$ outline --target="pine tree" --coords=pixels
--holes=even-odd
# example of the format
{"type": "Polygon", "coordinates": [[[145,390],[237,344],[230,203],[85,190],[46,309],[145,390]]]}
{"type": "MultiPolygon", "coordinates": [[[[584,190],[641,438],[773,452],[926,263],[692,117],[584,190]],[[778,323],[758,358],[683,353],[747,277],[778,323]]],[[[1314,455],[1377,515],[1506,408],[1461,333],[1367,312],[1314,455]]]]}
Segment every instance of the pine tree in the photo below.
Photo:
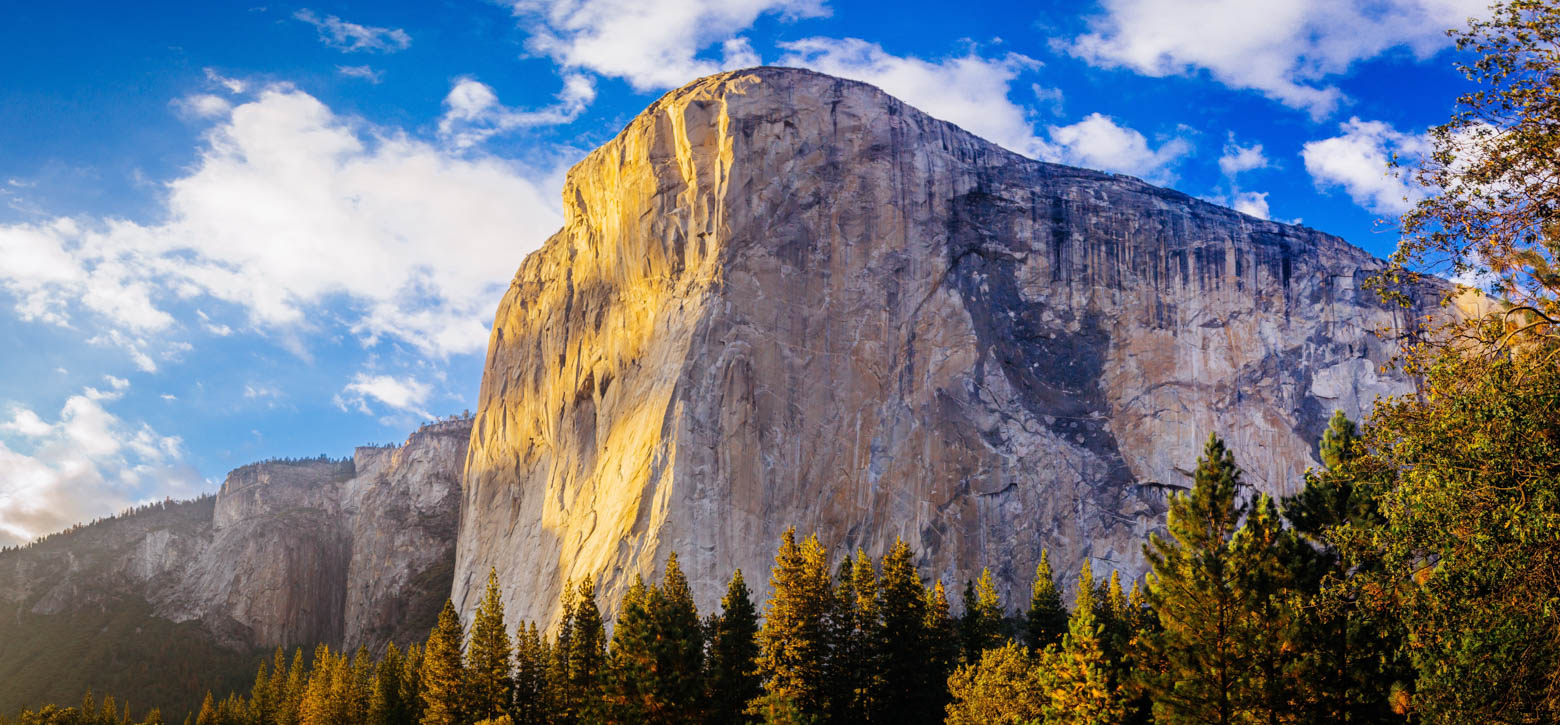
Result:
{"type": "Polygon", "coordinates": [[[1307,718],[1314,722],[1383,722],[1395,719],[1390,706],[1391,687],[1412,677],[1401,657],[1399,616],[1395,608],[1370,607],[1364,589],[1383,569],[1368,538],[1385,523],[1368,482],[1359,480],[1363,444],[1355,426],[1340,410],[1332,418],[1320,444],[1323,469],[1307,471],[1303,491],[1283,501],[1283,515],[1310,546],[1298,547],[1290,563],[1296,587],[1306,591],[1298,608],[1298,647],[1302,656],[1296,678],[1304,686],[1298,697],[1307,718]]]}
{"type": "Polygon", "coordinates": [[[272,725],[275,721],[276,706],[272,684],[272,678],[268,672],[267,664],[263,661],[258,668],[255,680],[252,686],[249,701],[249,721],[255,725],[272,725]]]}
{"type": "Polygon", "coordinates": [[[1266,723],[1292,722],[1296,699],[1296,604],[1291,571],[1287,566],[1294,556],[1293,539],[1282,527],[1276,505],[1265,493],[1254,502],[1245,522],[1230,541],[1230,562],[1237,573],[1236,592],[1248,616],[1241,620],[1235,644],[1249,664],[1248,683],[1241,691],[1241,708],[1253,718],[1266,723]]]}
{"type": "Polygon", "coordinates": [[[1221,439],[1211,436],[1195,473],[1191,492],[1169,497],[1168,526],[1172,541],[1153,535],[1144,550],[1152,568],[1148,596],[1162,628],[1146,644],[1146,658],[1157,667],[1141,671],[1142,685],[1152,698],[1155,722],[1224,725],[1242,721],[1246,714],[1239,711],[1250,663],[1236,642],[1244,620],[1248,615],[1238,593],[1238,573],[1231,565],[1228,545],[1245,510],[1237,501],[1241,473],[1221,439]]]}
{"type": "Polygon", "coordinates": [[[511,648],[496,570],[491,568],[485,592],[472,621],[470,644],[466,654],[466,674],[464,716],[473,722],[499,717],[510,709],[513,693],[513,668],[510,656],[511,648]]]}
{"type": "Polygon", "coordinates": [[[1061,647],[1050,646],[1042,656],[1042,666],[1048,670],[1049,701],[1045,708],[1047,723],[1086,725],[1114,725],[1124,720],[1125,712],[1117,689],[1111,680],[1110,665],[1102,648],[1101,627],[1095,615],[1099,608],[1090,562],[1085,561],[1077,585],[1077,597],[1061,647]]]}
{"type": "Polygon", "coordinates": [[[422,673],[423,651],[417,644],[411,644],[403,655],[401,671],[401,700],[407,709],[406,723],[420,723],[423,713],[422,696],[422,673]]]}
{"type": "Polygon", "coordinates": [[[834,594],[834,612],[831,616],[832,642],[830,646],[829,669],[824,678],[833,685],[828,696],[831,703],[830,720],[842,722],[867,720],[880,673],[876,658],[879,623],[877,574],[871,559],[859,548],[854,558],[846,557],[839,563],[834,594]]]}
{"type": "Polygon", "coordinates": [[[518,725],[541,725],[551,710],[546,699],[548,662],[550,656],[545,643],[534,621],[527,627],[521,627],[516,636],[515,678],[513,720],[518,725]]]}
{"type": "Polygon", "coordinates": [[[691,722],[701,719],[704,710],[702,673],[704,668],[704,642],[700,619],[686,578],[679,566],[677,557],[674,553],[669,556],[657,597],[650,599],[650,612],[656,634],[652,648],[655,666],[655,707],[651,714],[659,721],[673,723],[691,722]]]}
{"type": "Polygon", "coordinates": [[[951,614],[949,600],[942,580],[936,580],[927,592],[923,633],[925,645],[925,663],[930,681],[927,694],[929,710],[935,715],[943,713],[948,703],[948,681],[958,664],[961,648],[956,622],[951,614]]]}
{"type": "Polygon", "coordinates": [[[756,610],[739,568],[733,575],[722,603],[722,612],[714,623],[710,640],[708,669],[709,705],[709,721],[716,723],[742,723],[751,720],[745,713],[748,703],[760,695],[762,688],[757,669],[758,646],[757,642],[758,626],[756,610]]]}
{"type": "Polygon", "coordinates": [[[872,717],[877,722],[909,723],[934,722],[940,719],[941,699],[935,691],[941,689],[945,680],[938,679],[937,664],[928,657],[931,642],[927,628],[927,592],[913,564],[913,555],[908,545],[900,538],[882,559],[879,592],[880,627],[877,632],[875,662],[880,674],[876,679],[878,690],[873,700],[872,717]]]}
{"type": "Polygon", "coordinates": [[[1047,550],[1043,549],[1036,570],[1027,617],[1026,642],[1031,649],[1038,651],[1051,644],[1059,643],[1068,629],[1068,613],[1063,604],[1061,592],[1056,583],[1047,550]]]}
{"type": "Polygon", "coordinates": [[[306,690],[308,673],[305,667],[302,648],[295,648],[291,663],[287,670],[287,677],[282,696],[279,700],[278,725],[297,725],[301,720],[301,706],[306,690]]]}
{"type": "Polygon", "coordinates": [[[761,717],[792,710],[802,717],[813,718],[825,716],[829,711],[828,693],[831,685],[826,679],[834,601],[826,551],[813,535],[800,545],[796,544],[794,529],[786,529],[777,553],[771,577],[771,592],[764,624],[759,637],[760,653],[758,664],[766,693],[753,711],[761,717]]]}
{"type": "Polygon", "coordinates": [[[195,725],[220,725],[218,719],[217,708],[212,693],[208,691],[206,694],[198,713],[194,721],[195,725]]]}
{"type": "Polygon", "coordinates": [[[387,646],[385,655],[378,664],[372,685],[372,692],[368,713],[368,725],[412,725],[410,708],[402,698],[404,693],[403,676],[404,665],[402,654],[393,642],[387,646]]]}
{"type": "Polygon", "coordinates": [[[436,625],[430,633],[424,649],[421,675],[422,697],[421,725],[460,725],[466,721],[463,706],[465,699],[464,691],[466,676],[462,660],[461,645],[463,639],[460,622],[452,602],[447,600],[439,614],[436,625]]]}
{"type": "Polygon", "coordinates": [[[959,622],[964,651],[964,662],[977,663],[983,650],[1002,646],[1006,639],[1003,633],[1003,610],[989,569],[983,569],[979,579],[974,582],[967,582],[963,597],[964,611],[959,622]]]}
{"type": "Polygon", "coordinates": [[[582,722],[596,722],[604,716],[605,705],[603,688],[606,674],[606,644],[605,629],[595,598],[595,590],[591,577],[586,576],[575,590],[575,601],[572,607],[572,619],[567,651],[564,656],[567,667],[566,688],[567,712],[582,722]]]}
{"type": "Polygon", "coordinates": [[[649,719],[656,695],[654,648],[656,633],[651,611],[651,598],[660,594],[647,588],[638,575],[622,599],[611,642],[606,690],[611,706],[613,719],[620,722],[642,722],[649,719]]]}

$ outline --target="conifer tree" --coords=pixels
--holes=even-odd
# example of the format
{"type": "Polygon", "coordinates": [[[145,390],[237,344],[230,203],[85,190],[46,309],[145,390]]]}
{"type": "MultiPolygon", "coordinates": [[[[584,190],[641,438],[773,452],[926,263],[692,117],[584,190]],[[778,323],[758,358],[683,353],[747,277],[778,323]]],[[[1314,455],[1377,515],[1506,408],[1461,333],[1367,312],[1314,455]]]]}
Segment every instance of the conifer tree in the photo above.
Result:
{"type": "Polygon", "coordinates": [[[611,706],[613,719],[622,722],[643,722],[649,718],[656,697],[654,653],[653,649],[656,633],[651,611],[652,592],[637,575],[622,599],[611,642],[606,690],[611,706]]]}
{"type": "Polygon", "coordinates": [[[1086,559],[1077,584],[1077,597],[1061,647],[1051,646],[1043,653],[1041,666],[1048,670],[1049,700],[1045,708],[1047,723],[1086,725],[1115,725],[1124,719],[1125,713],[1117,688],[1111,681],[1110,667],[1101,642],[1101,626],[1096,617],[1099,607],[1090,563],[1086,559]]]}
{"type": "Polygon", "coordinates": [[[1295,558],[1290,533],[1282,528],[1276,505],[1265,493],[1253,503],[1244,524],[1233,536],[1229,546],[1229,560],[1237,576],[1235,582],[1236,592],[1247,614],[1236,631],[1235,646],[1249,665],[1247,686],[1241,689],[1240,708],[1262,722],[1276,723],[1289,720],[1296,708],[1296,617],[1295,594],[1288,565],[1295,558]]]}
{"type": "Polygon", "coordinates": [[[540,725],[551,710],[546,699],[548,661],[550,657],[544,641],[534,621],[527,627],[520,627],[516,637],[515,678],[513,720],[518,725],[540,725]]]}
{"type": "Polygon", "coordinates": [[[428,637],[423,654],[421,677],[422,705],[421,725],[460,725],[465,721],[463,712],[465,676],[461,650],[463,636],[458,616],[451,601],[447,600],[440,612],[435,626],[428,637]]]}
{"type": "Polygon", "coordinates": [[[401,700],[407,708],[406,723],[420,723],[423,712],[421,693],[422,689],[422,650],[416,643],[408,646],[403,658],[401,670],[401,700]]]}
{"type": "Polygon", "coordinates": [[[194,721],[195,725],[220,725],[215,702],[211,692],[209,690],[206,694],[198,713],[194,721]]]}
{"type": "Polygon", "coordinates": [[[1063,604],[1061,592],[1057,586],[1047,550],[1043,549],[1036,570],[1026,624],[1026,642],[1031,649],[1038,651],[1051,644],[1059,643],[1068,629],[1068,613],[1063,604]]]}
{"type": "Polygon", "coordinates": [[[964,650],[964,661],[968,663],[979,663],[981,651],[1002,646],[1006,639],[1003,633],[1003,610],[989,569],[984,569],[976,582],[967,582],[963,597],[964,611],[959,622],[964,650]]]}
{"type": "Polygon", "coordinates": [[[880,625],[877,632],[874,662],[880,674],[876,677],[877,692],[873,699],[872,718],[877,722],[911,723],[937,721],[942,699],[932,691],[941,687],[945,680],[939,680],[936,665],[928,656],[929,640],[927,629],[927,592],[913,564],[913,555],[907,543],[899,538],[882,560],[879,587],[880,625]]]}
{"type": "Polygon", "coordinates": [[[287,677],[283,695],[279,700],[278,725],[298,725],[301,718],[301,706],[307,685],[307,671],[305,667],[302,648],[295,648],[291,663],[287,670],[287,677]]]}
{"type": "Polygon", "coordinates": [[[249,708],[248,719],[254,725],[271,725],[275,720],[275,705],[270,675],[266,663],[262,662],[258,668],[255,680],[251,688],[249,700],[249,708]]]}
{"type": "Polygon", "coordinates": [[[412,725],[409,707],[403,699],[404,687],[402,682],[404,665],[402,655],[393,642],[388,644],[385,655],[377,665],[368,712],[368,725],[412,725]]]}
{"type": "Polygon", "coordinates": [[[513,689],[513,668],[510,656],[511,648],[496,570],[491,568],[487,585],[472,621],[470,644],[467,651],[464,717],[474,721],[496,718],[508,711],[512,703],[513,689]]]}
{"type": "Polygon", "coordinates": [[[698,613],[686,578],[680,568],[676,554],[672,553],[668,558],[658,595],[650,600],[650,612],[656,636],[652,643],[654,663],[655,706],[651,714],[661,722],[691,722],[702,718],[704,686],[701,678],[704,668],[704,638],[698,613]]]}
{"type": "Polygon", "coordinates": [[[760,695],[762,688],[757,669],[758,643],[758,626],[756,610],[739,568],[734,574],[722,602],[722,610],[712,629],[709,653],[709,721],[716,723],[740,723],[750,721],[745,713],[748,703],[760,695]]]}
{"type": "Polygon", "coordinates": [[[787,529],[782,538],[771,576],[771,593],[760,638],[759,670],[764,683],[764,696],[755,704],[754,713],[761,717],[792,711],[804,718],[824,717],[829,711],[828,693],[831,685],[826,679],[834,599],[826,552],[814,535],[797,545],[794,529],[787,529]]]}
{"type": "Polygon", "coordinates": [[[942,581],[937,579],[927,591],[924,623],[925,663],[930,681],[926,695],[929,701],[929,708],[934,715],[944,712],[948,702],[948,681],[958,664],[961,650],[956,621],[951,615],[949,599],[942,581]]]}
{"type": "Polygon", "coordinates": [[[344,678],[344,686],[347,708],[347,721],[353,725],[360,725],[367,720],[373,693],[372,687],[375,665],[365,646],[360,645],[352,659],[348,677],[344,678]]]}
{"type": "Polygon", "coordinates": [[[596,602],[594,585],[590,576],[586,576],[575,590],[575,601],[572,607],[572,619],[567,651],[564,655],[567,668],[565,684],[567,700],[567,712],[582,722],[596,722],[604,716],[605,706],[603,688],[606,672],[607,649],[604,625],[596,602]]]}
{"type": "Polygon", "coordinates": [[[1211,435],[1194,476],[1194,485],[1189,493],[1170,496],[1168,516],[1169,541],[1153,534],[1144,550],[1153,570],[1147,596],[1160,621],[1160,630],[1146,642],[1146,659],[1157,667],[1140,671],[1143,686],[1152,699],[1155,722],[1224,725],[1241,721],[1246,716],[1239,709],[1250,663],[1236,640],[1248,614],[1238,592],[1238,573],[1231,564],[1228,547],[1244,511],[1237,498],[1241,480],[1232,455],[1219,438],[1211,435]]]}
{"type": "Polygon", "coordinates": [[[571,689],[568,662],[572,643],[577,600],[574,583],[566,580],[560,595],[560,616],[557,630],[549,647],[546,701],[552,711],[551,718],[566,725],[576,722],[578,704],[571,689]]]}

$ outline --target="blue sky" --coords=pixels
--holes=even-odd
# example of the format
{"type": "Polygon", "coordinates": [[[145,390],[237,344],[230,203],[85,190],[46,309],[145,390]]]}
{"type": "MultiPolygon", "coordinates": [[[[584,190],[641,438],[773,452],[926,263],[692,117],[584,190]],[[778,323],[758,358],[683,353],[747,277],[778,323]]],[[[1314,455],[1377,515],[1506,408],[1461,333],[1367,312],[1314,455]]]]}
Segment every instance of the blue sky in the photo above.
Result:
{"type": "Polygon", "coordinates": [[[1031,157],[1127,173],[1254,214],[1331,231],[1381,256],[1393,249],[1392,221],[1418,192],[1384,173],[1386,155],[1422,152],[1426,127],[1446,119],[1462,82],[1443,31],[1484,10],[1482,0],[1112,0],[1032,3],[860,2],[837,0],[519,0],[512,2],[95,3],[10,3],[0,13],[0,435],[0,544],[14,543],[139,502],[212,490],[230,468],[263,457],[349,454],[353,445],[400,440],[421,421],[474,408],[491,315],[520,261],[559,226],[562,173],[664,91],[713,71],[759,64],[801,65],[874,83],[924,110],[1031,157]]]}

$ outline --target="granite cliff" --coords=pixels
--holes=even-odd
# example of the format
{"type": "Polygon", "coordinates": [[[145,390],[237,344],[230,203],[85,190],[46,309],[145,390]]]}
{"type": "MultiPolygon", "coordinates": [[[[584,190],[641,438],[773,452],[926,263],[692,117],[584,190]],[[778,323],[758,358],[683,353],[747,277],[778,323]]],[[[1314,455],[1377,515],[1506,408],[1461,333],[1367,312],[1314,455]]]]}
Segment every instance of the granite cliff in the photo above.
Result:
{"type": "Polygon", "coordinates": [[[88,685],[98,691],[130,693],[164,707],[198,704],[201,692],[245,685],[252,678],[256,651],[324,643],[347,650],[423,640],[450,589],[461,471],[470,432],[470,419],[426,424],[399,446],[357,448],[351,458],[254,463],[230,472],[216,496],[164,505],[94,523],[0,556],[0,713],[44,702],[75,702],[88,685]],[[181,676],[158,679],[160,653],[183,653],[161,665],[181,676]]]}
{"type": "Polygon", "coordinates": [[[991,566],[1008,602],[1023,599],[1042,546],[1063,571],[1092,559],[1096,571],[1143,572],[1142,541],[1163,522],[1165,490],[1184,485],[1209,432],[1225,436],[1256,490],[1292,493],[1334,408],[1356,416],[1378,395],[1407,391],[1407,382],[1378,370],[1393,348],[1371,331],[1405,328],[1435,306],[1430,289],[1417,309],[1388,308],[1360,286],[1380,262],[1332,235],[1244,215],[1127,177],[1043,163],[1004,150],[860,83],[793,69],[761,68],[712,76],[665,95],[570,171],[563,191],[566,225],[523,262],[496,313],[466,467],[453,594],[462,611],[471,612],[490,566],[500,572],[510,616],[552,622],[563,583],[592,575],[608,613],[636,574],[652,575],[676,551],[702,609],[714,607],[727,577],[738,567],[761,589],[784,527],[877,555],[900,536],[922,554],[922,573],[956,582],[991,566]]]}

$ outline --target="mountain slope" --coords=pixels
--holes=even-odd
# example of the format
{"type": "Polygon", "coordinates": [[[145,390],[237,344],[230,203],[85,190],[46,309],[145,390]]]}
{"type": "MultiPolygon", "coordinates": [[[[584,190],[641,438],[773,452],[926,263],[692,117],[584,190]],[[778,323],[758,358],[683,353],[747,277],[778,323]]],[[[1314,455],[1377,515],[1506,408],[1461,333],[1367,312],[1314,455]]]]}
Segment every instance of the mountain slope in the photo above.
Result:
{"type": "Polygon", "coordinates": [[[460,473],[471,428],[469,419],[424,425],[401,446],[358,448],[351,459],[262,462],[233,470],[216,496],[154,506],[55,535],[22,549],[0,552],[0,714],[46,703],[73,704],[88,690],[130,698],[137,709],[158,705],[173,720],[198,703],[205,692],[247,687],[261,658],[277,646],[311,648],[320,642],[347,649],[423,640],[450,589],[460,473]]]}
{"type": "Polygon", "coordinates": [[[1145,569],[1140,544],[1163,520],[1164,490],[1183,484],[1209,431],[1225,435],[1256,488],[1275,494],[1294,490],[1333,408],[1356,416],[1378,394],[1406,391],[1406,382],[1377,371],[1392,349],[1369,331],[1403,327],[1430,309],[1388,309],[1359,285],[1380,263],[1334,236],[1243,215],[1126,177],[1042,163],[1016,155],[929,116],[867,85],[794,69],[763,68],[711,76],[667,94],[569,172],[564,191],[566,225],[523,263],[496,314],[467,464],[453,597],[470,612],[491,565],[504,578],[511,615],[551,622],[564,581],[593,575],[609,611],[636,574],[652,575],[676,551],[702,608],[712,607],[733,569],[763,583],[781,531],[790,524],[833,545],[880,553],[899,536],[924,555],[923,571],[957,583],[991,566],[1009,603],[1025,595],[1041,547],[1066,571],[1087,560],[1135,576],[1145,569]]]}

